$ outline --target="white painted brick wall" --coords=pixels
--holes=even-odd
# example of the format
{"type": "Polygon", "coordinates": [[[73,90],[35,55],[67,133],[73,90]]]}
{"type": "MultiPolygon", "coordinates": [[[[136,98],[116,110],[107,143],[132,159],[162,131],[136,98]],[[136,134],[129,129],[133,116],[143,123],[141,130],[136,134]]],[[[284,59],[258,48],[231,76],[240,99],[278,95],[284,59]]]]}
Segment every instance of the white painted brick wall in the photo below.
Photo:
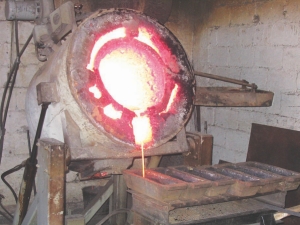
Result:
{"type": "MultiPolygon", "coordinates": [[[[7,118],[6,127],[6,131],[2,161],[0,167],[0,174],[9,169],[19,164],[28,157],[27,136],[27,125],[25,113],[25,98],[28,85],[31,79],[36,72],[41,63],[36,59],[35,54],[34,45],[31,43],[22,56],[18,75],[16,81],[15,88],[13,92],[7,118]]],[[[0,29],[1,33],[0,38],[0,92],[2,98],[3,88],[5,85],[10,68],[14,61],[15,57],[15,47],[11,48],[14,42],[12,44],[12,22],[6,21],[4,11],[5,1],[0,1],[0,29]]],[[[22,48],[33,28],[33,24],[29,22],[19,22],[19,37],[20,49],[22,48]]],[[[7,176],[7,180],[12,186],[17,193],[23,176],[23,169],[11,175],[7,176]]],[[[9,205],[14,204],[14,199],[8,188],[0,180],[0,194],[4,194],[5,198],[3,201],[4,205],[9,205]]]]}
{"type": "MultiPolygon", "coordinates": [[[[196,30],[195,39],[195,47],[199,52],[203,48],[205,53],[194,52],[193,56],[196,70],[239,79],[245,79],[252,83],[256,83],[260,89],[273,91],[275,95],[272,107],[266,108],[221,108],[201,107],[201,114],[202,128],[204,121],[208,121],[208,130],[214,137],[213,163],[217,163],[221,159],[233,162],[245,161],[250,137],[251,123],[257,123],[296,130],[300,130],[300,43],[299,24],[300,16],[299,12],[300,2],[296,0],[249,1],[245,4],[240,1],[232,1],[218,0],[209,13],[209,19],[196,30]],[[253,23],[253,15],[258,15],[261,20],[257,23],[253,23]],[[203,53],[207,60],[206,64],[201,63],[203,53]],[[211,40],[201,37],[217,37],[211,40]],[[213,111],[213,120],[211,115],[213,111]]],[[[197,78],[198,85],[203,86],[210,84],[216,85],[216,82],[197,78]]]]}
{"type": "MultiPolygon", "coordinates": [[[[258,123],[291,129],[300,130],[300,117],[299,113],[300,105],[300,65],[299,25],[300,17],[299,12],[300,4],[298,0],[261,0],[233,1],[219,0],[211,7],[205,7],[209,12],[204,19],[184,25],[192,15],[183,11],[188,9],[185,1],[181,1],[171,19],[167,24],[180,40],[193,64],[195,70],[222,75],[238,79],[245,79],[256,84],[263,89],[274,91],[275,95],[272,108],[221,108],[201,107],[202,130],[204,121],[208,122],[208,132],[214,135],[213,163],[217,163],[219,159],[235,162],[245,161],[250,135],[251,123],[258,123]],[[256,24],[253,20],[253,15],[259,15],[260,22],[256,24]],[[190,32],[193,28],[195,33],[190,32]]],[[[21,60],[20,69],[12,99],[7,122],[7,133],[0,173],[22,162],[28,155],[26,136],[26,127],[24,106],[26,89],[33,75],[41,64],[35,58],[33,45],[31,44],[21,60]]],[[[5,21],[4,12],[4,1],[0,2],[0,88],[1,96],[10,64],[11,22],[5,21]]],[[[20,22],[20,44],[24,44],[34,24],[27,22],[20,22]]],[[[0,193],[5,195],[4,205],[14,204],[13,197],[0,180],[0,193]]],[[[197,83],[201,86],[232,85],[204,78],[197,78],[197,83]]],[[[23,170],[7,178],[16,191],[18,190],[23,170]]],[[[72,179],[68,189],[77,189],[72,179]]],[[[70,197],[77,201],[76,192],[70,192],[70,197]]],[[[210,1],[198,1],[198,4],[210,4],[210,1]]]]}

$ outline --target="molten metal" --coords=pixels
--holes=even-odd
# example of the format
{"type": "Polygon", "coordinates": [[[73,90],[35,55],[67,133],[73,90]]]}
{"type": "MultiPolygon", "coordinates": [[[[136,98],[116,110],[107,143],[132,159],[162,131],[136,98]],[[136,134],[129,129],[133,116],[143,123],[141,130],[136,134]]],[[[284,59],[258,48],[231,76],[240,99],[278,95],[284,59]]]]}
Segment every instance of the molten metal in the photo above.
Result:
{"type": "Polygon", "coordinates": [[[70,48],[70,62],[68,66],[69,72],[69,81],[72,92],[81,109],[97,129],[113,139],[131,147],[132,151],[142,146],[147,149],[159,146],[172,138],[181,130],[191,113],[194,91],[194,77],[185,53],[181,45],[171,32],[161,25],[146,16],[130,10],[118,10],[98,13],[81,24],[76,35],[74,35],[74,43],[70,48]]]}

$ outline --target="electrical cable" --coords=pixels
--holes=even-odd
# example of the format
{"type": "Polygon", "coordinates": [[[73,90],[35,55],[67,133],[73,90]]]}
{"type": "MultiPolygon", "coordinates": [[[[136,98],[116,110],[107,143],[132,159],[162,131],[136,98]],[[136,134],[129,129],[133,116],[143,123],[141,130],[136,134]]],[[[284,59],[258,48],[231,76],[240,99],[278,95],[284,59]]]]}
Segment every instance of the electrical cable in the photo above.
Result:
{"type": "MultiPolygon", "coordinates": [[[[29,155],[31,158],[31,148],[30,137],[30,133],[28,129],[27,132],[27,141],[28,145],[29,155]]],[[[36,189],[36,185],[34,181],[33,186],[34,195],[36,195],[37,191],[36,189]]]]}
{"type": "Polygon", "coordinates": [[[8,170],[3,173],[2,172],[1,178],[2,180],[7,186],[11,191],[15,199],[16,203],[17,203],[18,198],[17,195],[11,186],[5,179],[5,177],[12,173],[13,173],[23,168],[24,166],[25,168],[26,160],[24,161],[20,164],[16,166],[11,169],[8,170]]]}
{"type": "Polygon", "coordinates": [[[15,21],[15,32],[16,48],[16,52],[17,56],[11,69],[8,75],[8,77],[4,90],[2,97],[0,109],[0,134],[1,137],[0,142],[0,165],[1,163],[2,155],[4,142],[5,130],[6,132],[5,127],[7,115],[11,97],[15,82],[17,74],[18,68],[19,70],[20,59],[23,54],[25,51],[33,36],[33,34],[31,33],[21,50],[20,52],[19,48],[18,27],[18,21],[15,21]],[[7,93],[9,88],[9,95],[7,99],[6,97],[7,93]],[[5,104],[6,102],[6,106],[4,106],[5,104]],[[5,112],[4,110],[5,107],[5,112]]]}
{"type": "Polygon", "coordinates": [[[101,225],[105,223],[103,222],[105,222],[111,217],[117,214],[124,213],[129,213],[130,211],[130,209],[129,209],[123,208],[125,209],[120,209],[116,210],[111,213],[107,215],[95,225],[101,225]]]}
{"type": "Polygon", "coordinates": [[[8,221],[12,222],[14,221],[10,218],[4,213],[0,211],[0,214],[8,220],[8,221]]]}
{"type": "Polygon", "coordinates": [[[13,218],[13,215],[9,213],[7,209],[3,206],[2,201],[2,199],[6,198],[4,196],[0,194],[0,205],[3,210],[12,218],[13,218]]]}

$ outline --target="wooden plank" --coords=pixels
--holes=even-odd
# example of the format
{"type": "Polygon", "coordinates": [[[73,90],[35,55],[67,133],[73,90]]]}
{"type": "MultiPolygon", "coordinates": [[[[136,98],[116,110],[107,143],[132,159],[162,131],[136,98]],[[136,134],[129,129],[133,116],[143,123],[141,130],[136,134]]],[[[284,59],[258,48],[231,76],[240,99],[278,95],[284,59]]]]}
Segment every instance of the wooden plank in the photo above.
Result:
{"type": "Polygon", "coordinates": [[[254,91],[250,89],[239,88],[227,87],[196,87],[195,105],[215,107],[217,106],[222,107],[268,107],[272,105],[274,94],[275,93],[271,92],[260,90],[256,90],[254,91]]]}

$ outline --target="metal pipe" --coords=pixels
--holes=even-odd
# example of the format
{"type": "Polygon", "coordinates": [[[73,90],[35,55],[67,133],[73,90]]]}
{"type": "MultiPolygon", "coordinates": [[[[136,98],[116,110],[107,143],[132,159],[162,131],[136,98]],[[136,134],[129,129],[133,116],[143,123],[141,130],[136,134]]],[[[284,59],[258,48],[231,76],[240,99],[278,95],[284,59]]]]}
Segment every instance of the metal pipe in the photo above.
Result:
{"type": "Polygon", "coordinates": [[[10,20],[15,20],[32,21],[36,19],[38,14],[36,4],[37,6],[37,2],[35,1],[6,1],[5,8],[5,15],[7,20],[12,21],[10,20]]]}
{"type": "Polygon", "coordinates": [[[31,153],[30,160],[32,163],[36,161],[37,153],[38,146],[37,145],[38,139],[40,138],[44,122],[47,110],[50,103],[43,103],[39,121],[35,137],[31,153]]]}
{"type": "Polygon", "coordinates": [[[257,89],[257,85],[253,83],[251,84],[248,82],[244,80],[240,80],[224,77],[216,75],[200,72],[195,71],[194,74],[198,76],[204,77],[221,81],[230,83],[237,84],[244,86],[250,87],[255,90],[257,89]]]}
{"type": "Polygon", "coordinates": [[[198,105],[196,105],[195,109],[196,107],[196,124],[197,132],[201,132],[201,119],[200,106],[198,105]]]}
{"type": "Polygon", "coordinates": [[[41,135],[42,130],[47,110],[50,103],[47,102],[42,104],[42,108],[38,125],[32,149],[30,158],[27,159],[23,176],[23,179],[20,190],[18,203],[19,207],[18,206],[19,212],[19,218],[15,218],[16,223],[18,219],[18,224],[20,225],[25,217],[27,212],[30,200],[30,198],[33,186],[34,186],[34,182],[37,169],[36,165],[37,163],[37,152],[38,148],[37,143],[41,135]]]}

